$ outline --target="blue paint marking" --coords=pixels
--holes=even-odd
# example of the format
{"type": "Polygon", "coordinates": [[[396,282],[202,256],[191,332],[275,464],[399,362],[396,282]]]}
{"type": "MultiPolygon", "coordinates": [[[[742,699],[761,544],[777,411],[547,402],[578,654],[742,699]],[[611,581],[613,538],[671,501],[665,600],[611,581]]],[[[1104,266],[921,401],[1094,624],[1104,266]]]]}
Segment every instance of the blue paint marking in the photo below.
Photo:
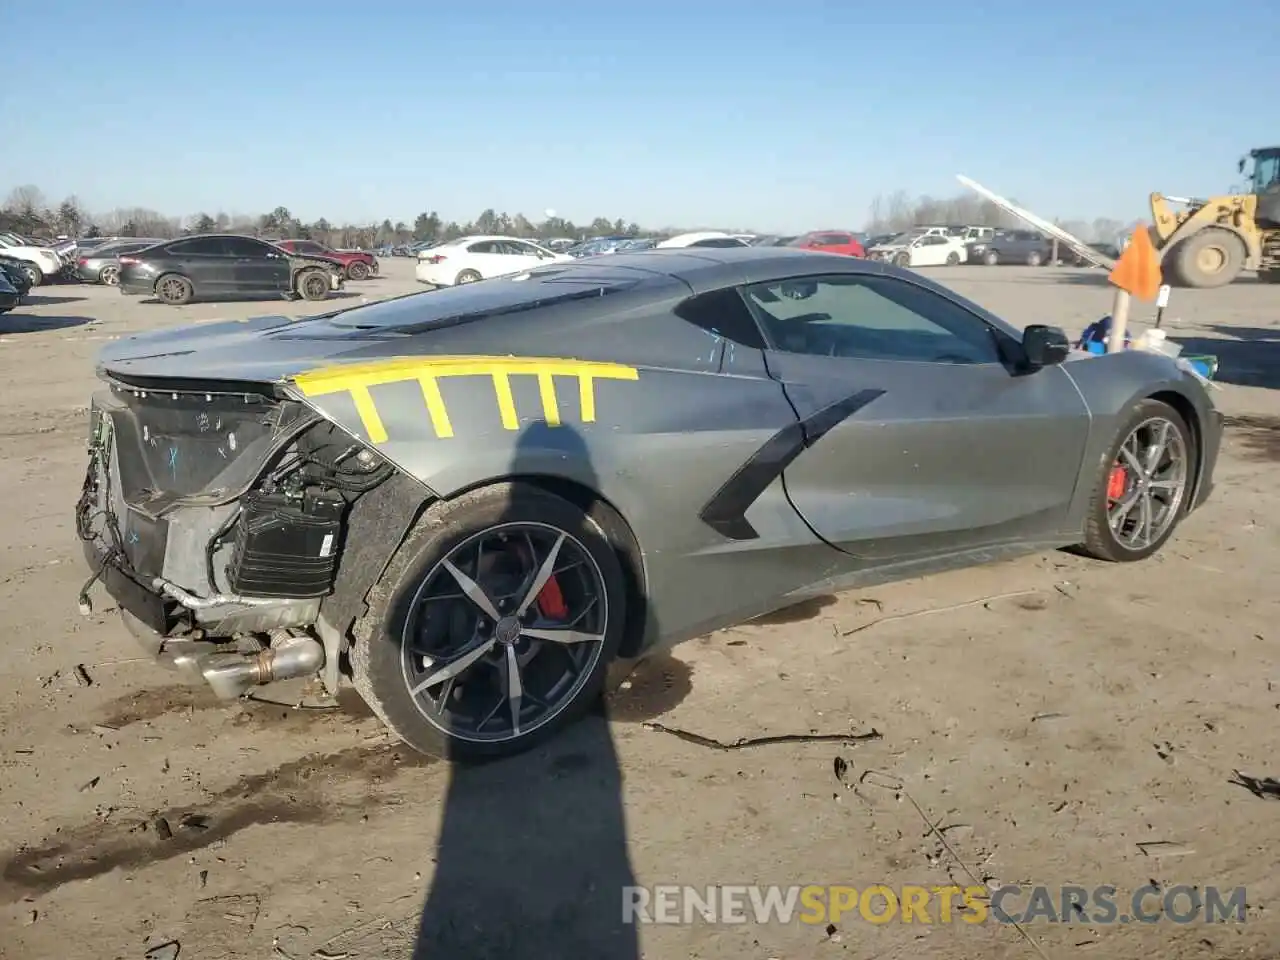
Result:
{"type": "Polygon", "coordinates": [[[140,538],[138,532],[135,530],[130,530],[128,534],[128,541],[130,544],[134,544],[138,543],[140,538]]]}
{"type": "Polygon", "coordinates": [[[176,471],[177,467],[178,451],[176,447],[170,447],[168,459],[168,463],[171,473],[176,480],[176,471]]]}

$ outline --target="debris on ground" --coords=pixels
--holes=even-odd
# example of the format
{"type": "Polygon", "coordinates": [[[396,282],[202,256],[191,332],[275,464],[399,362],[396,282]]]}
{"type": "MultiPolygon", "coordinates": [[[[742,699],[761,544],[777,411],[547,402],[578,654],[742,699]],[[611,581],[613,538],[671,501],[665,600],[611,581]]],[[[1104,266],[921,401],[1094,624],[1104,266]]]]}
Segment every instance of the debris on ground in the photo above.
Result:
{"type": "Polygon", "coordinates": [[[1242,786],[1255,796],[1261,799],[1280,799],[1280,780],[1270,777],[1257,778],[1237,771],[1233,771],[1233,777],[1227,781],[1234,785],[1242,786]]]}
{"type": "Polygon", "coordinates": [[[153,826],[157,834],[161,840],[168,840],[172,839],[173,833],[171,827],[166,818],[159,816],[153,820],[153,826]]]}
{"type": "Polygon", "coordinates": [[[995,601],[1039,594],[1039,590],[1024,590],[982,597],[977,599],[939,607],[927,608],[906,613],[879,617],[867,623],[843,632],[842,636],[847,637],[864,631],[885,623],[910,619],[916,617],[954,611],[970,607],[981,605],[989,609],[989,605],[995,601]]]}
{"type": "Polygon", "coordinates": [[[1176,841],[1151,841],[1147,842],[1139,842],[1135,845],[1144,855],[1155,858],[1184,856],[1194,853],[1194,849],[1187,845],[1176,841]]]}
{"type": "Polygon", "coordinates": [[[721,751],[729,751],[754,747],[790,743],[839,742],[849,744],[883,739],[883,735],[873,727],[869,732],[858,734],[820,733],[804,734],[788,734],[750,738],[743,738],[727,743],[695,733],[653,722],[645,722],[642,727],[655,732],[664,733],[693,744],[721,751]]]}
{"type": "Polygon", "coordinates": [[[837,755],[834,759],[833,764],[834,774],[837,780],[844,783],[849,767],[849,763],[841,756],[837,755]]]}
{"type": "Polygon", "coordinates": [[[78,683],[84,687],[89,687],[93,685],[93,681],[84,665],[82,664],[77,664],[74,669],[74,674],[78,683]]]}
{"type": "Polygon", "coordinates": [[[145,954],[145,960],[177,960],[180,953],[181,947],[178,941],[174,940],[159,944],[148,949],[145,954]]]}

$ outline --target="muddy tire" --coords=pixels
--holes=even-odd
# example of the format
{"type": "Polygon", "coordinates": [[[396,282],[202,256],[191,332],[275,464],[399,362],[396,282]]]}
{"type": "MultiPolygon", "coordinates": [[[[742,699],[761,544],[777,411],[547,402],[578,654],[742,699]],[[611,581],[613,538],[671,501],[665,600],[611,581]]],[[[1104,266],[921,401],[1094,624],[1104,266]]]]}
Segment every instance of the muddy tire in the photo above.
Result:
{"type": "Polygon", "coordinates": [[[319,269],[308,269],[301,271],[296,280],[296,290],[303,299],[310,301],[322,301],[328,298],[331,287],[330,277],[323,271],[319,269]]]}
{"type": "Polygon", "coordinates": [[[455,280],[455,284],[459,285],[481,281],[482,277],[476,270],[464,270],[458,274],[455,280]]]}
{"type": "Polygon", "coordinates": [[[1094,558],[1115,562],[1130,562],[1145,559],[1160,549],[1186,514],[1194,482],[1197,457],[1191,430],[1176,409],[1162,402],[1150,399],[1140,402],[1120,422],[1115,438],[1098,467],[1082,550],[1094,558]]]}
{"type": "Polygon", "coordinates": [[[120,269],[117,265],[107,265],[102,268],[99,275],[99,282],[108,286],[115,286],[119,285],[120,269]]]}
{"type": "Polygon", "coordinates": [[[367,279],[370,275],[370,269],[368,265],[362,261],[354,261],[346,267],[346,276],[348,280],[355,281],[361,281],[367,279]]]}
{"type": "Polygon", "coordinates": [[[1247,256],[1245,244],[1235,233],[1216,227],[1205,227],[1184,240],[1178,241],[1162,260],[1162,265],[1171,280],[1179,286],[1202,289],[1222,287],[1234,281],[1244,268],[1247,256]]]}
{"type": "Polygon", "coordinates": [[[156,280],[155,293],[158,299],[167,304],[175,306],[180,306],[190,303],[194,297],[194,289],[190,280],[178,274],[165,274],[156,280]]]}
{"type": "Polygon", "coordinates": [[[627,589],[622,566],[604,528],[580,508],[539,488],[519,483],[505,483],[479,489],[428,509],[370,593],[368,613],[356,623],[350,659],[355,687],[373,710],[403,742],[425,754],[459,761],[517,754],[538,745],[578,719],[598,701],[625,629],[627,589]],[[538,571],[554,569],[548,581],[538,571]]]}

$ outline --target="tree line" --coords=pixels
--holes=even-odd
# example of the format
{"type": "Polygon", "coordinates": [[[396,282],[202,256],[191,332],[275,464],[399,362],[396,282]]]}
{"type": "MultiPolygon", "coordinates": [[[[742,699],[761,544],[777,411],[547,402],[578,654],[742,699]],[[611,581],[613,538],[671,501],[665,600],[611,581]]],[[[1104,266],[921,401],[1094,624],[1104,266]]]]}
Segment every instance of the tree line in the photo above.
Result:
{"type": "MultiPolygon", "coordinates": [[[[604,235],[636,236],[677,233],[676,229],[646,230],[634,221],[598,217],[585,224],[554,216],[534,222],[525,216],[487,209],[469,223],[443,219],[435,210],[419,213],[412,223],[388,219],[369,224],[334,223],[323,217],[309,223],[295,217],[285,205],[259,215],[200,212],[186,217],[175,217],[144,207],[123,207],[92,215],[74,194],[53,205],[33,184],[13,188],[0,211],[0,229],[47,238],[62,235],[70,237],[127,236],[167,239],[188,234],[222,232],[277,238],[309,238],[337,247],[374,247],[432,240],[448,240],[474,234],[493,234],[544,240],[560,237],[576,239],[604,235]]],[[[969,193],[942,200],[928,196],[912,198],[903,190],[873,200],[863,226],[870,233],[896,232],[916,225],[941,223],[1011,227],[1019,223],[993,203],[969,193]]],[[[1122,222],[1100,217],[1093,221],[1062,221],[1058,224],[1086,241],[1113,241],[1124,229],[1122,222]]],[[[842,224],[814,224],[817,229],[837,228],[842,224]]]]}

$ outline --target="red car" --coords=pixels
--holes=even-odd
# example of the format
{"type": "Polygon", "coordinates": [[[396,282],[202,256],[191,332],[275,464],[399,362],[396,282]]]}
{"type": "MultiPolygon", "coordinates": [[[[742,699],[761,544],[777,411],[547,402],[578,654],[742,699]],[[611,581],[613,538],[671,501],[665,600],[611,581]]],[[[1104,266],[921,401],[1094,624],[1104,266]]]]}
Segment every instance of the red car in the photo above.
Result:
{"type": "Polygon", "coordinates": [[[865,258],[865,249],[855,236],[845,231],[815,231],[796,238],[789,246],[865,258]]]}
{"type": "Polygon", "coordinates": [[[329,258],[341,264],[345,278],[354,281],[363,280],[378,274],[378,263],[376,257],[369,252],[356,250],[336,250],[313,240],[301,239],[277,240],[276,245],[288,252],[304,256],[329,258]]]}

